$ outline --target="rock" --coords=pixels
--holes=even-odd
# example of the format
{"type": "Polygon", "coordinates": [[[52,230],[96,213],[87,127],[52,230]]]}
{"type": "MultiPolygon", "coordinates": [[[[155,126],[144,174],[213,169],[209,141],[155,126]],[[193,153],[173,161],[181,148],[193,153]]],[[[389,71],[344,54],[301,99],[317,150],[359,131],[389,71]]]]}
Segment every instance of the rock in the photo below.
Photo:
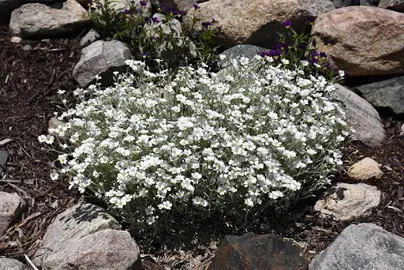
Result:
{"type": "Polygon", "coordinates": [[[356,217],[363,216],[368,210],[379,205],[381,193],[376,187],[361,183],[357,184],[338,183],[335,187],[330,188],[325,194],[323,199],[317,201],[314,207],[315,210],[321,212],[322,216],[333,216],[337,220],[348,221],[356,217]]]}
{"type": "Polygon", "coordinates": [[[231,269],[235,270],[248,269],[266,270],[275,269],[307,269],[306,262],[304,258],[300,256],[301,248],[297,245],[290,241],[285,240],[278,236],[274,235],[257,235],[253,233],[247,233],[241,236],[225,236],[219,247],[211,264],[208,269],[213,270],[231,269]]]}
{"type": "Polygon", "coordinates": [[[0,257],[0,270],[29,270],[30,268],[19,261],[15,259],[7,258],[0,257]]]}
{"type": "Polygon", "coordinates": [[[24,51],[31,51],[32,49],[32,47],[28,44],[27,44],[23,46],[22,49],[24,51]]]}
{"type": "Polygon", "coordinates": [[[380,0],[334,0],[334,5],[336,8],[340,8],[342,7],[359,5],[362,6],[377,6],[380,0]]]}
{"type": "Polygon", "coordinates": [[[380,179],[383,174],[383,173],[380,169],[380,165],[374,160],[368,157],[365,158],[361,160],[362,161],[357,162],[350,167],[348,171],[348,176],[357,180],[367,180],[373,178],[380,179]]]}
{"type": "Polygon", "coordinates": [[[10,16],[13,10],[19,7],[22,3],[22,1],[20,0],[0,0],[0,24],[8,24],[10,19],[10,16]]]}
{"type": "Polygon", "coordinates": [[[400,12],[404,12],[404,0],[381,0],[378,7],[383,8],[389,9],[400,12]]]}
{"type": "Polygon", "coordinates": [[[0,177],[2,176],[2,172],[6,169],[6,165],[8,158],[8,152],[5,151],[0,149],[0,177]]]}
{"type": "Polygon", "coordinates": [[[310,270],[326,270],[361,269],[374,269],[383,270],[404,269],[404,239],[387,231],[375,224],[363,223],[361,224],[348,226],[327,249],[319,254],[312,262],[310,266],[310,270]]]}
{"type": "Polygon", "coordinates": [[[200,10],[190,10],[186,16],[188,20],[196,18],[203,22],[212,21],[213,17],[222,28],[223,36],[222,40],[223,45],[230,46],[238,44],[251,44],[268,48],[273,48],[278,42],[278,33],[285,31],[285,27],[280,23],[288,19],[292,19],[292,26],[296,31],[301,31],[308,16],[316,17],[334,9],[332,2],[328,0],[312,0],[308,1],[290,0],[280,0],[276,1],[270,0],[252,0],[248,1],[242,0],[213,0],[200,4],[200,10]]]}
{"type": "Polygon", "coordinates": [[[23,40],[21,38],[17,36],[13,36],[11,39],[11,42],[14,43],[19,43],[23,40]]]}
{"type": "Polygon", "coordinates": [[[261,52],[269,51],[268,50],[268,49],[257,46],[246,44],[240,44],[235,46],[234,46],[222,52],[222,53],[218,56],[223,55],[226,57],[223,61],[223,63],[225,63],[230,60],[228,59],[235,58],[245,57],[251,59],[252,59],[261,52]]]}
{"type": "Polygon", "coordinates": [[[24,210],[26,205],[22,198],[15,193],[8,193],[0,191],[0,237],[5,233],[9,226],[20,218],[22,213],[24,210]]]}
{"type": "Polygon", "coordinates": [[[392,109],[395,113],[400,114],[404,113],[404,76],[400,76],[402,77],[398,77],[382,81],[372,83],[360,86],[355,88],[355,90],[359,91],[365,99],[369,102],[374,106],[379,107],[387,107],[392,109]]]}
{"type": "MultiPolygon", "coordinates": [[[[130,9],[131,5],[133,5],[142,11],[143,16],[148,17],[150,17],[151,13],[151,1],[149,0],[116,0],[114,1],[110,1],[111,5],[109,6],[112,8],[116,11],[118,12],[122,12],[126,9],[130,9]],[[146,4],[145,6],[141,5],[141,2],[146,4]]],[[[104,0],[100,0],[100,3],[104,4],[105,2],[104,0]]]]}
{"type": "Polygon", "coordinates": [[[159,0],[155,2],[158,2],[160,6],[164,8],[168,8],[178,10],[185,12],[187,12],[195,7],[193,6],[196,2],[192,0],[159,0]]]}
{"type": "Polygon", "coordinates": [[[80,41],[80,46],[83,47],[87,46],[96,41],[100,39],[100,35],[93,29],[91,29],[80,41]]]}
{"type": "Polygon", "coordinates": [[[116,40],[106,41],[99,40],[82,49],[80,61],[75,66],[73,72],[73,76],[80,86],[84,87],[91,83],[95,78],[96,74],[102,76],[102,82],[107,85],[113,83],[112,71],[124,71],[126,68],[125,62],[127,59],[131,59],[131,53],[128,47],[125,43],[116,40]]]}
{"type": "Polygon", "coordinates": [[[44,261],[42,269],[56,270],[69,269],[76,267],[83,269],[103,269],[120,270],[124,269],[131,270],[141,270],[140,253],[139,248],[128,232],[110,229],[105,229],[80,238],[75,238],[70,241],[63,247],[49,254],[44,261]]]}
{"type": "Polygon", "coordinates": [[[316,38],[319,50],[327,53],[329,62],[333,68],[344,70],[347,75],[354,76],[377,75],[386,75],[399,74],[404,72],[404,36],[404,14],[380,8],[362,6],[360,7],[346,7],[334,10],[317,18],[312,29],[312,35],[316,38]],[[333,45],[323,45],[327,41],[331,41],[333,45]]]}
{"type": "Polygon", "coordinates": [[[63,34],[71,34],[81,30],[87,26],[90,22],[85,9],[74,0],[67,0],[61,9],[53,8],[43,4],[35,3],[25,4],[12,12],[9,27],[12,34],[32,38],[57,36],[63,34]]]}
{"type": "Polygon", "coordinates": [[[331,93],[331,97],[335,102],[339,103],[340,107],[343,108],[346,114],[347,121],[350,126],[354,128],[353,138],[362,142],[371,147],[375,147],[381,144],[386,138],[386,133],[384,129],[383,124],[378,112],[368,102],[352,91],[338,84],[336,86],[336,91],[331,93]]]}
{"type": "Polygon", "coordinates": [[[55,270],[68,269],[78,267],[81,269],[114,269],[118,270],[123,269],[140,269],[140,253],[139,248],[135,242],[127,232],[121,231],[118,223],[113,217],[108,214],[104,213],[102,209],[93,205],[80,203],[68,209],[57,216],[55,221],[49,226],[43,238],[43,246],[36,252],[34,262],[36,265],[44,270],[55,270]]]}

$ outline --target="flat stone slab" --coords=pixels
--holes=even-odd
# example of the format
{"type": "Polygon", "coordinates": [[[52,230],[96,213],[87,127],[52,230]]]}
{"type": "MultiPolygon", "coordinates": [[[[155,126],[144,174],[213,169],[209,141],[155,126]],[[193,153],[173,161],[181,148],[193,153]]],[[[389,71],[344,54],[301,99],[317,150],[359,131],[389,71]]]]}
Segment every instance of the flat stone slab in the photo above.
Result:
{"type": "Polygon", "coordinates": [[[257,235],[253,233],[247,233],[240,236],[226,236],[222,241],[210,266],[209,265],[209,270],[222,270],[229,269],[238,270],[247,269],[266,270],[287,269],[302,270],[307,268],[305,259],[299,255],[301,251],[300,247],[291,241],[285,240],[278,236],[274,235],[257,235]]]}
{"type": "Polygon", "coordinates": [[[361,183],[356,184],[338,183],[336,186],[331,188],[325,193],[324,198],[316,202],[313,210],[319,211],[325,217],[330,216],[337,220],[347,221],[357,217],[365,215],[367,211],[379,205],[381,196],[381,192],[376,187],[361,183]]]}
{"type": "Polygon", "coordinates": [[[351,225],[344,230],[329,247],[318,255],[311,263],[309,269],[312,270],[352,270],[356,269],[381,270],[393,270],[404,269],[404,238],[395,235],[374,224],[366,223],[355,225],[351,225]]]}
{"type": "Polygon", "coordinates": [[[400,114],[404,113],[404,76],[393,78],[390,79],[372,83],[360,86],[355,88],[357,90],[362,94],[364,98],[374,106],[379,107],[389,108],[393,110],[396,114],[400,114]]]}

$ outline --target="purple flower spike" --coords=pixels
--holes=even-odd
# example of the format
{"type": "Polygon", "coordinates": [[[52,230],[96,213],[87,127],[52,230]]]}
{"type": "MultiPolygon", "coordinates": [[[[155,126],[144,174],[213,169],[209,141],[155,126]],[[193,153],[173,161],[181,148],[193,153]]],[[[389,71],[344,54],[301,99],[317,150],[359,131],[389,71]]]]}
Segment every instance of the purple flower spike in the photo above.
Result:
{"type": "Polygon", "coordinates": [[[143,0],[142,0],[139,2],[142,7],[146,7],[147,5],[147,1],[143,0]]]}
{"type": "Polygon", "coordinates": [[[291,24],[292,24],[290,20],[287,20],[282,23],[286,28],[290,28],[291,24]]]}
{"type": "Polygon", "coordinates": [[[200,9],[199,5],[195,4],[193,4],[194,9],[196,10],[200,9]]]}

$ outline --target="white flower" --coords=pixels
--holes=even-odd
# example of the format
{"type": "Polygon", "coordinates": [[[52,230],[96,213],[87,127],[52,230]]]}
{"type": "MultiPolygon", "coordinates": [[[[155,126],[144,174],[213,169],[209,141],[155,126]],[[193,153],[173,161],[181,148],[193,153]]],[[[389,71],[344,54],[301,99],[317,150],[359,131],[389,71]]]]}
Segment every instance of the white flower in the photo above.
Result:
{"type": "Polygon", "coordinates": [[[47,136],[45,135],[41,135],[39,136],[38,137],[38,141],[41,143],[45,143],[45,142],[47,138],[47,136]]]}
{"type": "Polygon", "coordinates": [[[60,88],[57,92],[58,95],[62,95],[67,91],[63,90],[60,90],[60,88]]]}
{"type": "Polygon", "coordinates": [[[57,171],[52,171],[50,175],[51,180],[55,181],[56,180],[59,178],[59,175],[57,171]]]}
{"type": "Polygon", "coordinates": [[[63,155],[59,155],[58,158],[59,162],[63,165],[67,164],[67,159],[68,155],[66,154],[61,154],[63,155]]]}
{"type": "Polygon", "coordinates": [[[160,204],[158,206],[159,209],[163,209],[170,210],[172,207],[172,203],[168,201],[165,201],[160,204]]]}
{"type": "Polygon", "coordinates": [[[342,77],[346,76],[345,75],[345,72],[342,70],[337,71],[339,72],[339,76],[342,77]]]}

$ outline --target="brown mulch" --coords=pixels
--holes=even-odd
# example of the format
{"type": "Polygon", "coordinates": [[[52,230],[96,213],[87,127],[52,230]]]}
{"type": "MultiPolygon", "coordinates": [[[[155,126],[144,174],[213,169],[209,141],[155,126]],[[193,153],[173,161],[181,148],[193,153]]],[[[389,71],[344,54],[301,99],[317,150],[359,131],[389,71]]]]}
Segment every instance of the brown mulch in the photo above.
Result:
{"type": "MultiPolygon", "coordinates": [[[[16,192],[29,204],[21,219],[10,228],[4,237],[0,238],[0,255],[22,259],[24,253],[31,257],[41,243],[41,239],[47,226],[56,215],[77,201],[80,196],[74,191],[68,190],[68,184],[62,181],[52,181],[49,176],[55,161],[57,153],[42,148],[36,137],[47,132],[48,122],[55,111],[61,111],[65,106],[57,93],[57,89],[74,90],[77,86],[72,78],[72,68],[80,58],[79,38],[25,41],[19,44],[11,43],[6,27],[0,27],[0,142],[6,139],[12,139],[7,144],[0,145],[0,149],[7,151],[9,155],[6,171],[0,174],[0,191],[16,192]],[[25,45],[30,45],[32,50],[22,50],[25,45]]],[[[374,223],[397,235],[404,236],[404,136],[399,136],[399,119],[389,119],[387,114],[385,117],[390,138],[382,145],[373,149],[357,142],[347,144],[344,150],[344,170],[334,181],[355,182],[345,175],[347,167],[364,157],[370,157],[382,164],[383,178],[367,182],[383,191],[383,199],[379,206],[371,211],[369,216],[356,219],[349,222],[340,222],[322,218],[313,209],[315,199],[308,201],[306,206],[269,225],[269,230],[305,243],[304,251],[309,259],[328,246],[344,228],[351,224],[366,222],[374,223]]],[[[72,100],[69,94],[68,103],[72,100]]],[[[161,261],[171,261],[167,258],[161,261]]]]}
{"type": "Polygon", "coordinates": [[[51,180],[49,175],[54,162],[57,157],[57,153],[42,149],[43,145],[39,143],[37,137],[47,131],[49,120],[55,111],[60,111],[64,106],[57,93],[58,89],[74,90],[76,85],[71,76],[73,66],[80,58],[79,39],[63,39],[28,41],[24,40],[19,44],[12,43],[6,27],[0,27],[0,141],[11,139],[7,144],[0,145],[0,149],[5,150],[9,155],[6,171],[0,174],[0,191],[17,192],[27,203],[27,208],[22,217],[0,240],[0,255],[5,253],[10,257],[21,258],[22,254],[31,256],[40,243],[43,234],[47,226],[55,216],[78,199],[76,193],[68,190],[68,185],[64,182],[51,180]]]}

